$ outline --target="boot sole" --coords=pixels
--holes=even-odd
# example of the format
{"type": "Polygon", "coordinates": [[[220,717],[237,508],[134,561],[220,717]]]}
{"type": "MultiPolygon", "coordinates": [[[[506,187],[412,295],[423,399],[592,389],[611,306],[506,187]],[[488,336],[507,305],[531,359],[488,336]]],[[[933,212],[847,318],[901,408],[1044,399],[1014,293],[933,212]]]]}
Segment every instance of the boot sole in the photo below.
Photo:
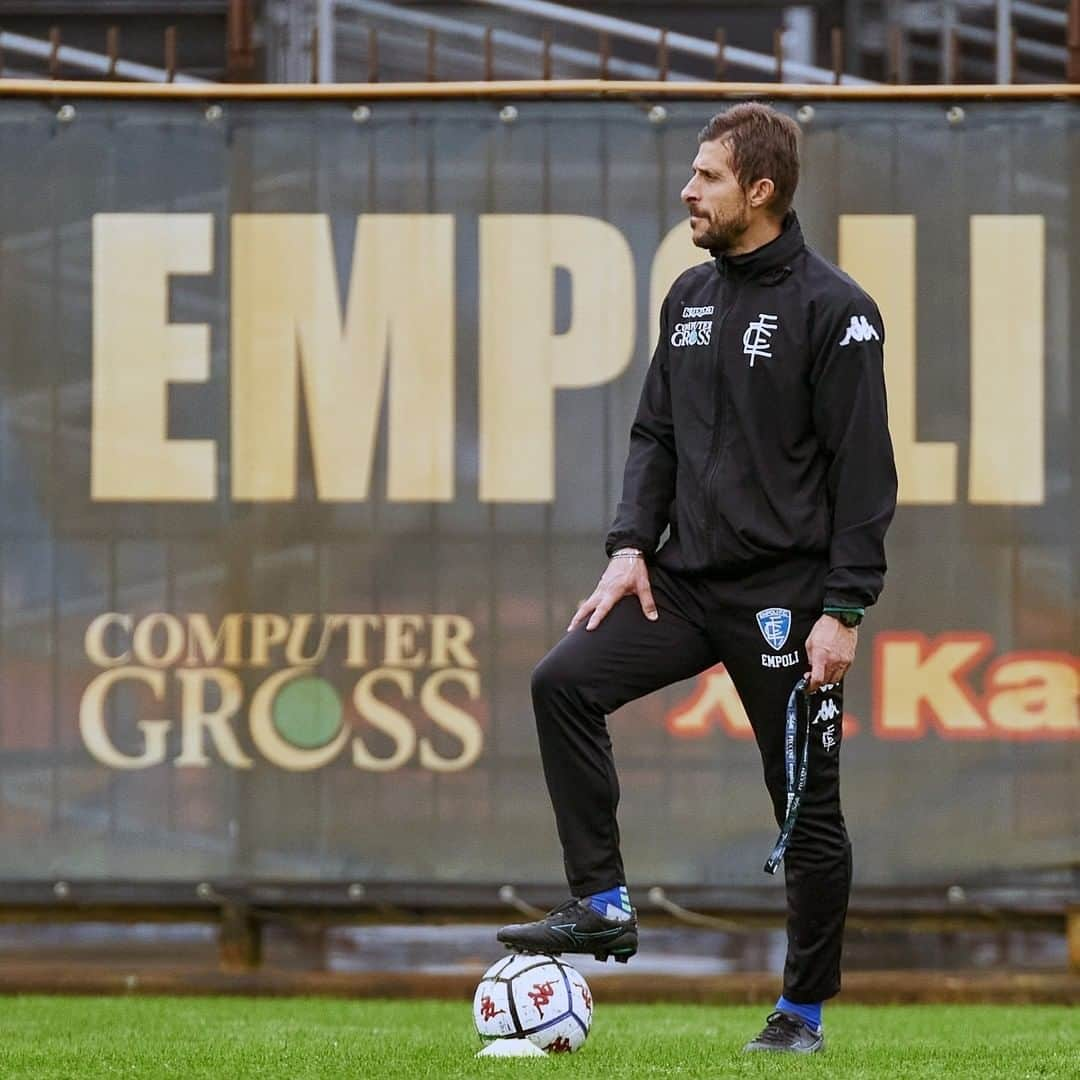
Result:
{"type": "Polygon", "coordinates": [[[792,1054],[806,1055],[816,1053],[820,1053],[824,1051],[824,1041],[812,1047],[804,1048],[788,1047],[766,1046],[747,1044],[743,1049],[743,1053],[769,1053],[792,1054]]]}
{"type": "Polygon", "coordinates": [[[625,964],[637,953],[637,945],[619,945],[609,948],[571,950],[559,949],[546,949],[503,942],[507,949],[521,954],[550,956],[555,957],[568,953],[572,955],[591,955],[600,962],[605,962],[612,957],[617,963],[625,964]]]}

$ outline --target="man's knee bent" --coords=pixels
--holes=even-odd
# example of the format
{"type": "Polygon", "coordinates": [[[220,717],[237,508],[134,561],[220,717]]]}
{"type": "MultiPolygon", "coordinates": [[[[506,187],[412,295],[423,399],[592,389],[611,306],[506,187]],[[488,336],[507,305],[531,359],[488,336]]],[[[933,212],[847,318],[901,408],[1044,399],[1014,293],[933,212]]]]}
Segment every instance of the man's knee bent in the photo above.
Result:
{"type": "Polygon", "coordinates": [[[556,696],[572,689],[577,681],[579,674],[577,667],[566,654],[565,639],[550,651],[534,668],[531,681],[531,691],[534,704],[541,705],[552,700],[556,696]]]}
{"type": "Polygon", "coordinates": [[[593,675],[586,657],[587,649],[582,647],[585,643],[577,640],[577,635],[571,633],[563,638],[535,667],[531,681],[532,700],[539,719],[547,706],[569,699],[577,706],[589,712],[597,710],[608,712],[607,703],[600,700],[603,696],[592,682],[593,675]]]}

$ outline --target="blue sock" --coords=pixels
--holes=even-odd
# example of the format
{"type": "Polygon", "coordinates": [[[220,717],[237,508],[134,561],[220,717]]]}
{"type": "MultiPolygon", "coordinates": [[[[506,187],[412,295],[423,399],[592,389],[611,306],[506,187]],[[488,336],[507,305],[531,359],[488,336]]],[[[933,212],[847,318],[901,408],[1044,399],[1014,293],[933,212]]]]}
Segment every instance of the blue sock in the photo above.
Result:
{"type": "Polygon", "coordinates": [[[625,885],[620,885],[611,889],[585,897],[586,902],[599,914],[607,918],[622,921],[628,920],[632,914],[628,891],[625,885]]]}
{"type": "Polygon", "coordinates": [[[776,1005],[777,1010],[796,1016],[803,1020],[816,1031],[821,1029],[823,1003],[809,1004],[801,1004],[788,1001],[785,997],[781,996],[776,1005]]]}

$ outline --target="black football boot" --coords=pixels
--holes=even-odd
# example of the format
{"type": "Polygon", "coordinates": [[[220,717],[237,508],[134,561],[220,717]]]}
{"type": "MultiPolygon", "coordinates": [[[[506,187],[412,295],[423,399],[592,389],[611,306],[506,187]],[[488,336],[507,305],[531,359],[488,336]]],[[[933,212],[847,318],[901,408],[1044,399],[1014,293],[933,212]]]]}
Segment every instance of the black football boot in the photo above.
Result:
{"type": "Polygon", "coordinates": [[[509,948],[524,952],[551,955],[566,953],[590,954],[602,962],[613,956],[617,962],[625,963],[637,952],[638,938],[636,912],[632,913],[629,919],[622,921],[607,918],[597,913],[587,901],[573,898],[535,922],[505,926],[497,932],[497,938],[509,948]]]}
{"type": "Polygon", "coordinates": [[[818,1052],[824,1049],[824,1034],[820,1031],[816,1031],[800,1018],[782,1011],[777,1011],[768,1016],[765,1028],[754,1040],[745,1045],[744,1052],[757,1051],[769,1051],[808,1054],[818,1052]]]}

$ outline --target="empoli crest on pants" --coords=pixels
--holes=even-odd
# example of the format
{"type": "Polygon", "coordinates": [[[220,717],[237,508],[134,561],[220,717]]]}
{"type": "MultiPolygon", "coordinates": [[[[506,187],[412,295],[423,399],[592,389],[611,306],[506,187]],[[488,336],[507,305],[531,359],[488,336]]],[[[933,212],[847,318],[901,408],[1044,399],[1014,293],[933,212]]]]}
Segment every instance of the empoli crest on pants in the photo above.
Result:
{"type": "Polygon", "coordinates": [[[762,610],[756,613],[757,622],[762,634],[769,645],[776,651],[782,649],[787,640],[791,625],[791,613],[789,609],[775,607],[762,610]]]}

